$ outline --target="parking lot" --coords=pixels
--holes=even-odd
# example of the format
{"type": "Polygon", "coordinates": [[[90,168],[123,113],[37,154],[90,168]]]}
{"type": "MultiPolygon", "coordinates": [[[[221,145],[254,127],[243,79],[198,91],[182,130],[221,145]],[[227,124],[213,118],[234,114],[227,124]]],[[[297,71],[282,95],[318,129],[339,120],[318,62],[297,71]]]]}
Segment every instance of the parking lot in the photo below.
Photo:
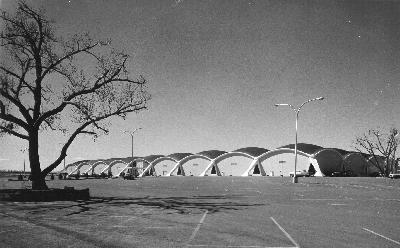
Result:
{"type": "MultiPolygon", "coordinates": [[[[62,188],[66,186],[78,188],[90,188],[92,199],[88,201],[36,203],[24,203],[0,202],[0,247],[400,247],[400,181],[381,178],[300,178],[298,184],[292,184],[290,178],[250,177],[150,177],[130,181],[119,179],[63,180],[48,181],[48,186],[62,188]]],[[[21,182],[3,182],[0,186],[4,188],[21,187],[21,182]]]]}

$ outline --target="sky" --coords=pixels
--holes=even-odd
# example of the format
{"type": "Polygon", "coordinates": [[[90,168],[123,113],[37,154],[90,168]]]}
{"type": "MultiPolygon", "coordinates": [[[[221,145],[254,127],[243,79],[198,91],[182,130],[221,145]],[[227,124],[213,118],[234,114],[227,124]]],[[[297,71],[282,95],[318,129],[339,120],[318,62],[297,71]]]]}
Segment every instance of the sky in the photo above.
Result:
{"type": "MultiPolygon", "coordinates": [[[[72,34],[88,31],[95,37],[100,39],[111,38],[113,46],[124,50],[132,56],[128,67],[132,76],[143,75],[148,81],[148,90],[152,97],[146,111],[131,115],[125,120],[113,119],[110,133],[95,140],[86,136],[79,136],[67,152],[66,164],[79,160],[131,156],[131,137],[123,132],[142,127],[134,135],[134,156],[142,156],[157,154],[167,155],[178,152],[189,152],[194,153],[214,149],[229,151],[251,146],[272,149],[295,142],[295,112],[286,106],[274,107],[274,103],[287,103],[298,106],[310,98],[325,97],[324,101],[314,101],[303,106],[300,113],[298,134],[299,142],[352,150],[354,138],[372,128],[381,128],[387,130],[392,127],[400,128],[400,1],[323,1],[209,0],[145,0],[127,1],[62,0],[52,1],[36,0],[26,2],[37,8],[42,7],[50,19],[54,20],[58,34],[68,38],[72,34]]],[[[25,160],[28,167],[26,144],[17,138],[7,136],[0,138],[0,169],[22,169],[25,160]]],[[[40,154],[43,168],[53,161],[66,137],[56,133],[43,133],[40,139],[40,154]]],[[[17,4],[12,0],[0,0],[0,9],[14,11],[17,4]]]]}

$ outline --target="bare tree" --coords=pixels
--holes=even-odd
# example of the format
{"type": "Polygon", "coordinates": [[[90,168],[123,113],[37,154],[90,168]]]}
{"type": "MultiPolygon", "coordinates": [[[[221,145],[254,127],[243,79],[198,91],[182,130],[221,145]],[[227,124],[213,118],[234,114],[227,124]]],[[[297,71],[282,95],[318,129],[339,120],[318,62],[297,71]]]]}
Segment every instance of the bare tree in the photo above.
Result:
{"type": "Polygon", "coordinates": [[[371,163],[373,165],[379,170],[381,174],[387,177],[395,168],[397,162],[396,157],[396,152],[400,141],[398,137],[399,130],[395,128],[391,128],[387,134],[383,133],[379,130],[375,129],[371,129],[366,133],[356,138],[354,143],[355,147],[359,152],[366,153],[372,156],[371,163]]]}
{"type": "Polygon", "coordinates": [[[58,166],[66,156],[67,150],[76,137],[81,134],[98,135],[107,133],[111,117],[119,117],[125,119],[128,113],[137,112],[146,108],[146,102],[151,98],[145,89],[146,81],[141,75],[137,80],[130,79],[127,67],[128,55],[122,52],[116,52],[110,46],[110,42],[95,41],[88,34],[76,35],[67,40],[56,37],[54,27],[41,11],[34,9],[23,2],[19,2],[16,13],[12,15],[2,11],[0,18],[5,25],[0,37],[2,56],[0,67],[0,133],[7,134],[26,140],[29,145],[29,157],[33,189],[46,189],[45,176],[58,166]],[[39,133],[44,130],[51,131],[62,131],[66,136],[66,141],[56,159],[42,170],[39,155],[39,133]]]}

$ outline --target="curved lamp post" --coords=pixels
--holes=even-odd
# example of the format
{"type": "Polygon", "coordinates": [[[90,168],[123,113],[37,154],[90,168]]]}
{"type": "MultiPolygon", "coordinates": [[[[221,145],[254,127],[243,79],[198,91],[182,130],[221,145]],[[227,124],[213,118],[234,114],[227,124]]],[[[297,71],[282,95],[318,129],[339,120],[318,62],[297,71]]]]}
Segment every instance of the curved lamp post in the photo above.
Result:
{"type": "Polygon", "coordinates": [[[133,136],[135,132],[143,128],[136,128],[135,130],[131,132],[127,131],[124,131],[124,133],[128,133],[131,137],[131,156],[133,159],[133,136]]]}
{"type": "Polygon", "coordinates": [[[295,165],[294,172],[293,183],[297,183],[298,182],[297,173],[297,151],[298,133],[298,121],[299,113],[302,107],[307,103],[317,100],[324,100],[324,97],[318,97],[316,98],[310,99],[301,104],[297,109],[290,104],[275,104],[276,107],[283,106],[288,106],[293,110],[296,112],[296,116],[295,133],[296,131],[295,140],[295,165]]]}

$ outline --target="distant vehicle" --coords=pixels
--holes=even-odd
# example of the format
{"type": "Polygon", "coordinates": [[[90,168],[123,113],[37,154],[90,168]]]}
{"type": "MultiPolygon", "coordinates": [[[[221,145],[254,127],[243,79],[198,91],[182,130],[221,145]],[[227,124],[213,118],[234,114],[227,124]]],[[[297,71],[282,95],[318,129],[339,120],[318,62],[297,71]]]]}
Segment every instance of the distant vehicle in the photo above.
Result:
{"type": "Polygon", "coordinates": [[[389,178],[394,179],[400,178],[400,173],[390,173],[389,176],[389,178]]]}
{"type": "Polygon", "coordinates": [[[139,175],[137,170],[132,168],[130,168],[124,173],[123,171],[120,176],[127,180],[133,180],[139,175]]]}
{"type": "MultiPolygon", "coordinates": [[[[309,172],[308,172],[305,170],[301,171],[296,171],[296,177],[308,177],[310,176],[309,172]]],[[[294,177],[294,172],[291,172],[289,173],[290,177],[294,177]]]]}
{"type": "Polygon", "coordinates": [[[345,173],[343,172],[333,172],[331,175],[331,177],[344,177],[345,175],[345,173]]]}

